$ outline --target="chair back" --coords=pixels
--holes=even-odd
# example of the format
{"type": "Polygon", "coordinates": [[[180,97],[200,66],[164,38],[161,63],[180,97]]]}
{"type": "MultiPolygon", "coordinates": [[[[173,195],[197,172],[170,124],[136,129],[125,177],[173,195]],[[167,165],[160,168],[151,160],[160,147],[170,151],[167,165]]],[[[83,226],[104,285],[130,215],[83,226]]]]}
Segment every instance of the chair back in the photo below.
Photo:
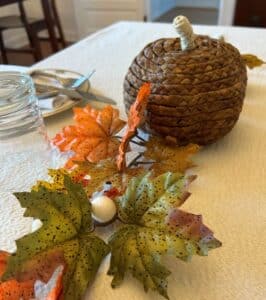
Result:
{"type": "Polygon", "coordinates": [[[0,6],[5,6],[13,4],[24,1],[25,0],[0,0],[0,6]]]}

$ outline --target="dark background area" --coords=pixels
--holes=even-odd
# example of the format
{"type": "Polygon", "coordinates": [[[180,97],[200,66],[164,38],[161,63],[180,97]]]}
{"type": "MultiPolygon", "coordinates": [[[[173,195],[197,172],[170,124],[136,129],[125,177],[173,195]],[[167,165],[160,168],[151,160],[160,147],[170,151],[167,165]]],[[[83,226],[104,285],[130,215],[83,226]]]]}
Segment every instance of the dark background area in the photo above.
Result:
{"type": "Polygon", "coordinates": [[[264,0],[238,0],[237,3],[235,12],[234,25],[240,26],[257,27],[266,27],[266,1],[264,0]]]}

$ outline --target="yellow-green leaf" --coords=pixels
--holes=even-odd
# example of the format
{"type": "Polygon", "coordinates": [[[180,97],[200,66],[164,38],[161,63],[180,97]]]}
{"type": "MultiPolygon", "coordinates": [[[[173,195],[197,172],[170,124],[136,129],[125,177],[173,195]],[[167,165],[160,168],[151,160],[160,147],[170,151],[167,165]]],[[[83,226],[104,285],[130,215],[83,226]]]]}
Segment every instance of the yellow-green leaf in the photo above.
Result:
{"type": "Polygon", "coordinates": [[[32,191],[38,191],[40,187],[44,187],[48,189],[49,190],[58,190],[56,191],[63,190],[64,188],[64,179],[65,175],[69,175],[69,173],[64,169],[49,169],[48,171],[48,175],[50,176],[52,180],[50,182],[42,180],[37,181],[35,185],[32,187],[32,191]]]}
{"type": "Polygon", "coordinates": [[[119,172],[116,165],[115,161],[111,159],[107,159],[99,162],[100,163],[94,164],[89,162],[85,162],[79,163],[76,169],[71,172],[71,176],[77,176],[78,173],[86,174],[91,178],[88,184],[85,188],[86,193],[88,197],[91,197],[93,193],[97,191],[102,189],[105,182],[110,181],[113,187],[118,189],[119,191],[123,192],[129,181],[132,177],[141,175],[147,172],[145,169],[139,167],[135,168],[126,168],[123,172],[119,172]]]}
{"type": "Polygon", "coordinates": [[[261,65],[265,64],[265,61],[264,61],[256,56],[257,55],[249,54],[243,54],[241,55],[243,59],[245,62],[245,63],[249,69],[254,69],[252,68],[263,66],[261,65]]]}
{"type": "Polygon", "coordinates": [[[179,147],[175,145],[166,144],[164,140],[160,138],[156,137],[151,137],[149,141],[146,144],[146,150],[144,153],[144,157],[150,160],[154,161],[151,167],[153,171],[154,176],[157,176],[166,172],[177,172],[184,173],[188,169],[194,166],[194,163],[189,159],[192,155],[198,152],[199,146],[195,144],[190,144],[183,147],[179,147]]]}
{"type": "Polygon", "coordinates": [[[63,291],[65,300],[77,300],[81,299],[87,287],[92,281],[104,256],[109,252],[108,246],[99,238],[92,233],[93,228],[91,214],[91,206],[81,185],[73,183],[70,177],[65,175],[63,185],[58,190],[50,189],[43,184],[39,185],[37,191],[18,193],[15,194],[22,207],[26,208],[24,215],[26,217],[32,217],[41,220],[42,224],[41,228],[34,232],[23,237],[16,241],[17,249],[16,253],[9,258],[6,271],[2,279],[7,280],[14,277],[23,280],[27,274],[33,273],[36,281],[42,274],[39,272],[31,272],[31,270],[39,270],[46,257],[50,257],[50,253],[62,253],[64,258],[64,262],[60,261],[66,268],[63,278],[63,291]]]}
{"type": "Polygon", "coordinates": [[[112,286],[115,287],[121,284],[126,273],[130,273],[142,283],[146,292],[150,289],[157,291],[163,296],[168,299],[167,290],[167,276],[171,273],[162,264],[161,257],[166,254],[172,255],[185,261],[189,260],[194,254],[203,255],[207,255],[209,250],[221,246],[221,244],[213,235],[212,231],[207,228],[202,222],[201,216],[198,216],[181,211],[177,207],[183,203],[189,194],[186,190],[187,185],[191,180],[191,178],[186,178],[180,174],[168,172],[152,179],[149,174],[131,180],[123,196],[117,198],[118,214],[124,225],[110,237],[109,243],[111,250],[111,264],[108,274],[113,276],[112,286]]]}

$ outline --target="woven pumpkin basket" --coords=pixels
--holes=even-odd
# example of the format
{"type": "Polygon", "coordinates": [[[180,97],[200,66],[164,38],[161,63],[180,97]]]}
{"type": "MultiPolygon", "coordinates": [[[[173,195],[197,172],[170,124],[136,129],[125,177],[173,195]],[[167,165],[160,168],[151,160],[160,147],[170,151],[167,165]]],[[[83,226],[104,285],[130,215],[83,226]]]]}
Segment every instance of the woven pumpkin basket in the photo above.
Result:
{"type": "Polygon", "coordinates": [[[242,108],[247,82],[247,73],[245,63],[239,52],[235,47],[221,39],[215,39],[201,35],[195,35],[189,22],[186,17],[179,16],[173,21],[180,38],[162,38],[147,45],[133,61],[126,75],[124,83],[124,101],[127,112],[135,100],[139,88],[145,82],[152,82],[152,87],[147,108],[147,120],[143,128],[149,132],[173,139],[180,145],[191,143],[202,145],[213,143],[228,133],[234,126],[238,119],[242,108]]]}

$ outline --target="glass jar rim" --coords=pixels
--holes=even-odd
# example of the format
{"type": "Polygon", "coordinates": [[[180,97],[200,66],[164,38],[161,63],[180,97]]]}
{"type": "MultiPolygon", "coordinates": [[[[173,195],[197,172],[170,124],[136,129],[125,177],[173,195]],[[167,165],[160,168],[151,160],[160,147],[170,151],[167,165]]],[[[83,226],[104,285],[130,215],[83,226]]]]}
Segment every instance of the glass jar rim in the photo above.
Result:
{"type": "Polygon", "coordinates": [[[8,139],[14,136],[19,136],[31,131],[38,127],[43,122],[41,116],[36,95],[35,94],[34,84],[32,78],[27,74],[16,72],[0,72],[0,141],[8,139]]]}
{"type": "Polygon", "coordinates": [[[28,89],[33,86],[33,82],[32,79],[29,74],[13,71],[2,71],[4,72],[0,72],[0,92],[2,89],[2,93],[0,93],[0,107],[1,105],[1,100],[14,99],[18,99],[19,102],[19,98],[18,96],[23,94],[28,89]],[[6,91],[8,92],[4,93],[3,92],[3,85],[8,81],[9,81],[13,83],[15,87],[17,88],[12,90],[12,89],[6,91]]]}

